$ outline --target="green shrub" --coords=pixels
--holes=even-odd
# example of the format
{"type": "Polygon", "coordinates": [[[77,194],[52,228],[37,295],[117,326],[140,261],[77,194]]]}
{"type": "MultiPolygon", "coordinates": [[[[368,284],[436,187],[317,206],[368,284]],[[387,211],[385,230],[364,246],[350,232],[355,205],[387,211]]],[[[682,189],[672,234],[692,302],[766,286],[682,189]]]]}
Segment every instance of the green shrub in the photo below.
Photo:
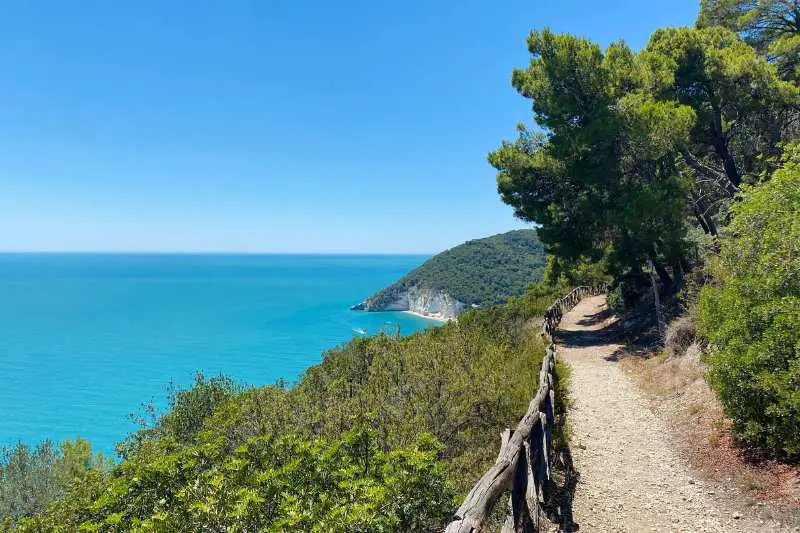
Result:
{"type": "Polygon", "coordinates": [[[575,286],[586,285],[592,286],[612,282],[613,278],[608,273],[609,265],[605,258],[582,257],[578,259],[569,261],[559,258],[554,255],[547,255],[544,273],[544,281],[551,284],[559,284],[575,286]]]}
{"type": "Polygon", "coordinates": [[[641,293],[637,284],[628,280],[622,280],[608,294],[607,302],[610,309],[616,313],[620,314],[630,310],[641,297],[641,293]]]}
{"type": "Polygon", "coordinates": [[[20,443],[13,447],[0,449],[0,520],[7,519],[12,522],[22,517],[42,512],[52,503],[66,492],[75,478],[80,478],[93,469],[101,474],[111,469],[112,463],[110,459],[99,453],[93,453],[88,441],[78,438],[74,440],[65,440],[56,448],[51,441],[45,441],[34,447],[20,443]]]}
{"type": "Polygon", "coordinates": [[[333,441],[305,438],[290,434],[275,438],[268,435],[253,438],[229,453],[220,439],[208,434],[198,436],[195,444],[181,447],[169,438],[144,442],[136,457],[122,463],[108,483],[94,478],[74,485],[68,497],[57,502],[44,515],[18,521],[15,531],[37,533],[44,531],[131,531],[135,532],[210,531],[314,531],[347,532],[436,531],[452,510],[454,497],[437,456],[441,448],[430,435],[423,434],[410,446],[388,452],[379,449],[371,432],[359,427],[333,441]]]}
{"type": "Polygon", "coordinates": [[[609,308],[615,313],[620,314],[624,312],[627,308],[625,304],[625,300],[623,296],[621,285],[619,285],[608,293],[607,300],[607,304],[609,308]]]}
{"type": "Polygon", "coordinates": [[[712,262],[711,271],[716,282],[701,289],[697,310],[700,330],[711,342],[709,382],[719,395],[728,415],[732,418],[736,434],[744,440],[763,446],[780,456],[800,459],[800,323],[800,146],[789,146],[780,168],[769,181],[759,186],[744,188],[739,201],[732,206],[733,220],[726,230],[718,258],[712,262]]]}
{"type": "Polygon", "coordinates": [[[174,383],[170,384],[168,394],[168,411],[159,416],[152,402],[145,405],[143,414],[133,416],[134,420],[140,425],[141,429],[131,434],[121,443],[117,445],[117,453],[122,457],[128,457],[134,454],[143,443],[165,437],[173,438],[182,443],[190,443],[203,425],[204,420],[213,413],[216,407],[223,404],[243,391],[243,387],[226,376],[222,375],[206,378],[202,372],[197,372],[192,388],[184,389],[174,383]]]}

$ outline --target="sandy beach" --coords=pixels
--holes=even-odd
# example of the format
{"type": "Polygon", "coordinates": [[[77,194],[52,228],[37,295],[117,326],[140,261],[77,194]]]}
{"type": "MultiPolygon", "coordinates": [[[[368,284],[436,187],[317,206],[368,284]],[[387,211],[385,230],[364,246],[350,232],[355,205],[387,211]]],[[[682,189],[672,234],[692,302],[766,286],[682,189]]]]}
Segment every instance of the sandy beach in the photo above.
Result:
{"type": "Polygon", "coordinates": [[[408,310],[401,312],[423,318],[440,322],[448,322],[456,318],[447,318],[438,313],[433,314],[426,314],[408,310]]]}

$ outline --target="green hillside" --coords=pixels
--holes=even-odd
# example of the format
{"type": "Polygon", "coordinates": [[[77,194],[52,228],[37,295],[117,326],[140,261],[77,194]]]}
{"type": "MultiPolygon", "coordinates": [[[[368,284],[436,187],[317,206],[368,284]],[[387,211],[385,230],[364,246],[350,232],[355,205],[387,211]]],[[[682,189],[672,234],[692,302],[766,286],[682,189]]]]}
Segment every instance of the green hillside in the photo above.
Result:
{"type": "Polygon", "coordinates": [[[545,263],[545,252],[535,230],[516,230],[480,239],[472,240],[436,255],[392,285],[375,294],[364,302],[363,309],[378,310],[396,300],[401,293],[412,286],[443,291],[465,304],[489,305],[506,302],[509,297],[522,294],[530,283],[541,280],[545,263]]]}

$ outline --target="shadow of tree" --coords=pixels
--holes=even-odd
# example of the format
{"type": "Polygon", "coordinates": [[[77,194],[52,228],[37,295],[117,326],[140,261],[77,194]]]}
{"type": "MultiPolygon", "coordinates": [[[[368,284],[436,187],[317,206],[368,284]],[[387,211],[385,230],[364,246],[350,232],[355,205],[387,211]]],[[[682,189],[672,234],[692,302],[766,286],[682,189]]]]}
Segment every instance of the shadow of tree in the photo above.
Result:
{"type": "Polygon", "coordinates": [[[559,531],[563,533],[576,533],[580,528],[579,524],[574,522],[572,504],[580,477],[579,472],[575,469],[570,448],[565,445],[560,451],[555,467],[549,499],[545,503],[543,511],[550,522],[559,525],[559,531]]]}
{"type": "MultiPolygon", "coordinates": [[[[582,348],[597,345],[613,343],[621,343],[628,346],[630,341],[625,333],[621,320],[615,320],[601,329],[591,330],[570,330],[558,329],[556,336],[557,342],[567,348],[582,348]]],[[[578,326],[589,327],[607,322],[614,314],[610,309],[605,308],[595,313],[585,315],[574,323],[578,326]]],[[[609,361],[618,361],[624,355],[628,354],[628,348],[624,346],[616,350],[611,355],[604,358],[609,361]]]]}
{"type": "Polygon", "coordinates": [[[557,334],[557,339],[562,346],[570,348],[577,348],[590,346],[603,343],[606,341],[606,336],[603,330],[598,330],[594,331],[559,331],[557,334]]]}
{"type": "Polygon", "coordinates": [[[603,322],[613,316],[613,314],[610,309],[606,308],[599,312],[592,315],[587,315],[582,319],[576,322],[577,325],[584,326],[592,326],[603,322]]]}

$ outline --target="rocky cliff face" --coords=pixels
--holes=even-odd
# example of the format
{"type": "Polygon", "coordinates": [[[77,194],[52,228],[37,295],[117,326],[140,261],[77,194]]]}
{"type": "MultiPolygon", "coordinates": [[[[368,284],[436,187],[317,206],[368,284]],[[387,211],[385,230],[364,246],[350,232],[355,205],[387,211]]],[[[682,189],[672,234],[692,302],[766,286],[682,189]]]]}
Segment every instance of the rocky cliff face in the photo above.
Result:
{"type": "Polygon", "coordinates": [[[455,299],[444,291],[415,286],[411,286],[398,294],[396,299],[383,305],[376,305],[367,300],[353,307],[354,310],[379,311],[409,311],[435,319],[446,320],[454,319],[458,314],[466,308],[466,304],[455,299]]]}

